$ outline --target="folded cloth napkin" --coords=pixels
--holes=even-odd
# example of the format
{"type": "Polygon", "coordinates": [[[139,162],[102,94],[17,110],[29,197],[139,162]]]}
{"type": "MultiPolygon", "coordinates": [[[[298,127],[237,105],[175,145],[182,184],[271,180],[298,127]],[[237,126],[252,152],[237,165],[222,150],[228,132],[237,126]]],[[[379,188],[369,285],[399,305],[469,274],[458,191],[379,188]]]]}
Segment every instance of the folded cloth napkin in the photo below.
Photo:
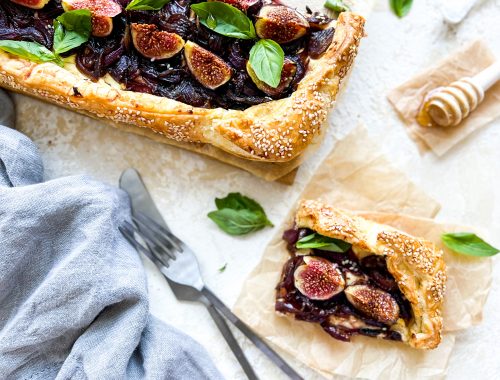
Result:
{"type": "Polygon", "coordinates": [[[122,237],[117,229],[119,222],[130,219],[129,200],[123,191],[83,176],[71,177],[43,182],[43,165],[34,145],[26,136],[0,125],[0,379],[221,379],[220,375],[203,348],[189,337],[162,323],[149,314],[145,273],[137,253],[122,237]]]}

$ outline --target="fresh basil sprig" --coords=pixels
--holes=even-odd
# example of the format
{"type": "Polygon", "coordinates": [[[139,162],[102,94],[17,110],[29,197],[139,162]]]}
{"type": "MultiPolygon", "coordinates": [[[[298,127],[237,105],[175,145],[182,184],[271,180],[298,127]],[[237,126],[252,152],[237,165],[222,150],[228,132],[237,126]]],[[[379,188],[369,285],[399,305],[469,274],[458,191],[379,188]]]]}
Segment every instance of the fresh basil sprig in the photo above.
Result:
{"type": "Polygon", "coordinates": [[[231,235],[242,235],[259,230],[267,226],[274,226],[267,217],[262,207],[254,200],[239,193],[231,193],[224,198],[220,199],[216,198],[215,203],[218,210],[209,213],[208,217],[218,225],[222,230],[231,235]]]}
{"type": "Polygon", "coordinates": [[[127,6],[124,10],[159,10],[163,8],[170,0],[132,0],[127,6]]]}
{"type": "Polygon", "coordinates": [[[492,246],[473,233],[467,232],[458,232],[456,233],[448,233],[441,235],[441,240],[447,247],[456,252],[467,255],[481,257],[486,257],[495,255],[500,252],[500,250],[492,246]]]}
{"type": "Polygon", "coordinates": [[[58,56],[44,46],[36,42],[17,41],[11,40],[0,40],[0,50],[4,51],[36,63],[53,62],[63,67],[63,63],[59,56],[58,56]]]}
{"type": "Polygon", "coordinates": [[[313,234],[308,235],[297,241],[296,248],[301,249],[314,249],[314,248],[326,251],[337,252],[342,253],[346,252],[351,248],[351,244],[341,240],[328,237],[315,233],[311,233],[313,234]]]}
{"type": "Polygon", "coordinates": [[[324,6],[329,9],[339,13],[347,11],[351,10],[349,9],[351,8],[347,5],[341,0],[327,0],[324,6]]]}
{"type": "Polygon", "coordinates": [[[213,1],[211,2],[204,2],[191,5],[191,8],[196,14],[203,25],[219,34],[229,37],[243,39],[254,39],[257,37],[253,23],[242,11],[228,4],[221,2],[213,1]]]}
{"type": "Polygon", "coordinates": [[[409,12],[412,6],[413,0],[390,0],[390,6],[393,12],[400,18],[406,16],[409,12]]]}
{"type": "Polygon", "coordinates": [[[59,55],[75,48],[88,41],[92,30],[91,19],[91,11],[84,9],[65,12],[54,20],[54,34],[53,49],[55,54],[59,55]]]}
{"type": "Polygon", "coordinates": [[[269,39],[262,39],[257,41],[250,51],[249,61],[251,66],[258,78],[273,88],[277,88],[281,80],[281,76],[284,60],[284,52],[280,45],[274,41],[269,39]]]}

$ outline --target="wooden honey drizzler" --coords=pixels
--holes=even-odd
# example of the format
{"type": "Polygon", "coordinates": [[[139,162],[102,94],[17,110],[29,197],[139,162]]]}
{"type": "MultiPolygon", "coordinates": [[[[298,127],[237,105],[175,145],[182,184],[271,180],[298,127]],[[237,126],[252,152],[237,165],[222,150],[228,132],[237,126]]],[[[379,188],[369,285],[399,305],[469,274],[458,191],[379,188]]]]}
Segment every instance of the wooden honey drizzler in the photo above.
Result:
{"type": "Polygon", "coordinates": [[[465,77],[444,87],[439,87],[429,92],[425,97],[417,118],[418,123],[422,126],[427,127],[437,126],[442,127],[451,127],[456,126],[462,122],[484,99],[484,93],[500,79],[500,62],[496,62],[485,69],[473,77],[465,77]]]}

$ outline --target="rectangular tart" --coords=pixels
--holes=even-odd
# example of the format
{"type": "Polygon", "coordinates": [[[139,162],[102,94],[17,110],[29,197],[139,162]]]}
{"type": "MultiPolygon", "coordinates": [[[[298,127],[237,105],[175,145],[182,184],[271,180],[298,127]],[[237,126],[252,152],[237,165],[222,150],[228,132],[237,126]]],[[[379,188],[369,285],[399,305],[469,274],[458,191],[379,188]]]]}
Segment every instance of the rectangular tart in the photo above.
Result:
{"type": "MultiPolygon", "coordinates": [[[[289,161],[300,155],[316,136],[320,134],[321,125],[325,120],[329,109],[334,103],[340,87],[354,61],[360,40],[364,34],[364,20],[362,16],[349,12],[344,12],[327,27],[334,28],[333,38],[326,49],[319,57],[308,57],[308,64],[303,77],[286,97],[273,99],[242,109],[198,107],[157,94],[145,85],[155,80],[143,78],[144,86],[120,84],[108,73],[98,78],[90,78],[79,70],[74,54],[84,54],[81,49],[92,49],[90,45],[79,48],[66,57],[63,68],[51,62],[35,63],[0,50],[0,86],[39,98],[91,116],[118,122],[130,131],[145,128],[166,137],[165,141],[210,145],[245,159],[266,162],[282,162],[289,161]]],[[[0,6],[6,9],[0,17],[0,37],[13,34],[17,40],[24,36],[16,33],[15,12],[31,12],[17,4],[11,6],[10,0],[5,0],[0,6]]],[[[186,6],[188,14],[190,1],[176,0],[165,6],[160,16],[176,11],[172,6],[186,6]]],[[[57,15],[61,0],[50,0],[47,5],[57,15]]],[[[116,16],[128,20],[132,17],[143,17],[142,14],[132,16],[129,10],[126,15],[116,16]]],[[[39,17],[46,8],[25,15],[39,17]]],[[[37,35],[27,37],[27,41],[37,40],[37,35]]],[[[93,36],[91,40],[98,45],[99,37],[93,36]]],[[[128,0],[116,0],[118,4],[127,4],[128,0]]],[[[111,55],[102,59],[120,59],[111,55]]],[[[50,49],[51,41],[45,43],[50,49]]],[[[187,82],[183,79],[178,86],[187,82]]],[[[151,65],[157,65],[153,58],[151,65]]],[[[15,0],[15,4],[25,0],[15,0]]]]}

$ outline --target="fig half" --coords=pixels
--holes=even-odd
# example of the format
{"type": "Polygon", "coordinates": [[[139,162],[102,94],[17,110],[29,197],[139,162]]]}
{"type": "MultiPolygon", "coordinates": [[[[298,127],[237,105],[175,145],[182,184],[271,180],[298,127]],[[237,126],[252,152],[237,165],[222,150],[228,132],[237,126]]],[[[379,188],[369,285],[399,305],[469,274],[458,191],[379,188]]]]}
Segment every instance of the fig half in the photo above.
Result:
{"type": "Polygon", "coordinates": [[[309,27],[309,24],[305,17],[295,10],[289,7],[282,5],[264,5],[257,15],[257,20],[255,24],[256,34],[263,39],[271,39],[279,43],[287,43],[297,39],[305,35],[309,27]]]}
{"type": "Polygon", "coordinates": [[[255,72],[248,61],[246,65],[247,72],[254,83],[258,89],[262,91],[268,95],[274,97],[280,96],[289,86],[293,79],[297,70],[296,64],[291,60],[286,58],[283,65],[280,82],[278,86],[275,89],[258,78],[255,72]]]}
{"type": "Polygon", "coordinates": [[[323,258],[314,256],[303,256],[304,263],[296,268],[294,274],[294,283],[296,288],[304,295],[310,299],[315,300],[326,300],[331,298],[344,290],[345,285],[345,281],[341,272],[335,264],[323,258]]]}
{"type": "Polygon", "coordinates": [[[167,59],[172,57],[181,51],[185,43],[181,36],[175,33],[171,33],[164,31],[158,30],[157,26],[152,24],[142,24],[132,23],[130,26],[132,41],[134,46],[139,53],[145,57],[156,60],[160,60],[167,59]]]}
{"type": "Polygon", "coordinates": [[[121,6],[112,0],[63,0],[62,5],[64,10],[67,11],[83,9],[88,9],[91,13],[92,35],[98,37],[105,37],[111,34],[113,27],[113,22],[112,18],[123,12],[121,6]]]}
{"type": "Polygon", "coordinates": [[[41,9],[51,0],[10,0],[14,3],[33,9],[41,9]]]}
{"type": "Polygon", "coordinates": [[[185,44],[184,53],[187,64],[190,71],[197,81],[207,88],[211,89],[215,89],[229,81],[232,75],[232,70],[230,66],[219,57],[209,51],[190,41],[185,44]]]}
{"type": "Polygon", "coordinates": [[[394,324],[399,317],[400,310],[397,302],[390,294],[379,289],[368,285],[355,285],[353,286],[349,286],[344,290],[348,301],[358,310],[370,317],[380,322],[390,325],[394,324]]]}

